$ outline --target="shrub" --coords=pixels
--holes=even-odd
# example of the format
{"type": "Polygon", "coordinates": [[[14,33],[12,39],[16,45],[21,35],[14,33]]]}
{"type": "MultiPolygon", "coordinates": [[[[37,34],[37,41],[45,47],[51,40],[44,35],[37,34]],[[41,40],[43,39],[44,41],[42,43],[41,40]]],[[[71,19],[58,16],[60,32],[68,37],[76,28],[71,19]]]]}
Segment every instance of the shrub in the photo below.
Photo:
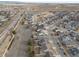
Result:
{"type": "Polygon", "coordinates": [[[14,34],[16,34],[16,31],[14,30],[11,32],[14,34]]]}

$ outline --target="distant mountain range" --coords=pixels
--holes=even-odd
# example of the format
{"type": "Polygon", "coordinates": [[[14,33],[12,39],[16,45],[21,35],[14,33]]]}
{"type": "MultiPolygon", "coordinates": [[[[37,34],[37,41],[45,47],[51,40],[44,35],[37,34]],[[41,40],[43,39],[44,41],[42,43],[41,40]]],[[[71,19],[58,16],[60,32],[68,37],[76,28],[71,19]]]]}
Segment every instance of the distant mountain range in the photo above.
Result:
{"type": "Polygon", "coordinates": [[[0,1],[0,4],[25,4],[25,2],[21,2],[15,1],[0,1]]]}
{"type": "Polygon", "coordinates": [[[69,6],[78,5],[79,5],[79,3],[38,3],[40,2],[36,3],[34,3],[30,2],[32,3],[27,2],[23,2],[15,1],[0,1],[0,4],[28,4],[41,5],[46,5],[44,6],[53,5],[67,5],[65,6],[69,5],[67,6],[71,5],[69,6]]]}

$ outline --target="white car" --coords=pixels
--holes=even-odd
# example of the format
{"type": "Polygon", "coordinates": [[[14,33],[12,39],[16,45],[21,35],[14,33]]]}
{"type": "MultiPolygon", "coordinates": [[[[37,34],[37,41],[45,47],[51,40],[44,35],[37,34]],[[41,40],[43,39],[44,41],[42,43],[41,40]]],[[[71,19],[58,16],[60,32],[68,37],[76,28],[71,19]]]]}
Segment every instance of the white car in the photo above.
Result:
{"type": "Polygon", "coordinates": [[[2,24],[3,23],[0,23],[0,27],[2,24]]]}
{"type": "Polygon", "coordinates": [[[39,36],[43,36],[44,34],[43,33],[39,33],[39,36]]]}

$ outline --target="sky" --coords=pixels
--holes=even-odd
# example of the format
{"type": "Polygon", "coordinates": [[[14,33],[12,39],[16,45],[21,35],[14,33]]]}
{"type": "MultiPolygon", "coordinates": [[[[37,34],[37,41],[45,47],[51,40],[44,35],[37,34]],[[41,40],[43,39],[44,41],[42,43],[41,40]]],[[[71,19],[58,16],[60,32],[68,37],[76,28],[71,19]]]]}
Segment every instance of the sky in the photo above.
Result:
{"type": "Polygon", "coordinates": [[[1,1],[14,1],[27,2],[33,2],[36,3],[34,2],[41,3],[79,3],[79,0],[0,0],[1,1]]]}

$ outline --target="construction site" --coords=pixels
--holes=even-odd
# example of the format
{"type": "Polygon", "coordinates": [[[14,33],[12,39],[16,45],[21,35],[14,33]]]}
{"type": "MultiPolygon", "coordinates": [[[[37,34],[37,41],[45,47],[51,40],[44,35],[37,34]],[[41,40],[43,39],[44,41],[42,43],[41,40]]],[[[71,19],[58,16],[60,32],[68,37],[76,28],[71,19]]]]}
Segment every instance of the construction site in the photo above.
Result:
{"type": "Polygon", "coordinates": [[[57,4],[41,3],[35,3],[37,4],[29,3],[17,3],[9,4],[11,3],[7,4],[7,3],[5,4],[0,4],[0,57],[79,57],[79,8],[79,4],[57,4]]]}

